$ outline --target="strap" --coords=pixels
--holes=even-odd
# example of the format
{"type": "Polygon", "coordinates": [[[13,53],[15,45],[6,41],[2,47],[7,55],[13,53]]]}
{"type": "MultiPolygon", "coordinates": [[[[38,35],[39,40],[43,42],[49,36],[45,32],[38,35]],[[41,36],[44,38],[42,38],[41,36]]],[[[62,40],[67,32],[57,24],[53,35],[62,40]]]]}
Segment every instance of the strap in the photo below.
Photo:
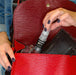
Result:
{"type": "Polygon", "coordinates": [[[19,5],[20,0],[18,0],[17,3],[19,5]]]}

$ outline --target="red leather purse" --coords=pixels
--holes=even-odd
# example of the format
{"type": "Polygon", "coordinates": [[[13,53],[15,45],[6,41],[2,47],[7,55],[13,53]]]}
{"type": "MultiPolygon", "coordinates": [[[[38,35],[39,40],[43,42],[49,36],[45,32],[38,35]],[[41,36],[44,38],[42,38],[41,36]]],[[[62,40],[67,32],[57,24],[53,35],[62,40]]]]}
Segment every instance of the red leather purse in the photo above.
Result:
{"type": "MultiPolygon", "coordinates": [[[[74,11],[76,11],[76,5],[72,2],[68,0],[29,0],[25,1],[18,5],[16,9],[15,9],[13,22],[14,26],[14,38],[13,36],[14,42],[14,47],[16,51],[20,50],[26,47],[24,46],[26,45],[30,46],[31,45],[35,45],[41,32],[42,32],[42,21],[47,12],[51,11],[52,10],[60,7],[68,9],[74,11]],[[49,8],[48,6],[49,4],[49,8]]],[[[15,56],[16,60],[13,64],[12,67],[11,75],[76,75],[76,56],[69,57],[71,56],[69,55],[63,55],[47,54],[37,54],[21,53],[15,53],[15,56]]],[[[66,27],[68,28],[63,27],[63,29],[67,31],[72,37],[76,39],[76,28],[74,27],[66,27]]],[[[47,41],[51,40],[55,35],[61,28],[61,27],[53,31],[51,31],[47,41]]]]}

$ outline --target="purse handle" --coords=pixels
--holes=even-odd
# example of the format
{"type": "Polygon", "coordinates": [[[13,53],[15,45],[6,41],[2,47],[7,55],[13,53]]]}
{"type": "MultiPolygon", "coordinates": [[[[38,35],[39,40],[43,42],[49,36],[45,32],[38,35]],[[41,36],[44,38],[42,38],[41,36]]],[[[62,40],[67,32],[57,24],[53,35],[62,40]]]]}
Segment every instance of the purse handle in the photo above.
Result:
{"type": "Polygon", "coordinates": [[[17,3],[18,6],[20,4],[20,0],[18,0],[17,3]]]}
{"type": "Polygon", "coordinates": [[[18,0],[17,3],[19,5],[20,0],[18,0]]]}

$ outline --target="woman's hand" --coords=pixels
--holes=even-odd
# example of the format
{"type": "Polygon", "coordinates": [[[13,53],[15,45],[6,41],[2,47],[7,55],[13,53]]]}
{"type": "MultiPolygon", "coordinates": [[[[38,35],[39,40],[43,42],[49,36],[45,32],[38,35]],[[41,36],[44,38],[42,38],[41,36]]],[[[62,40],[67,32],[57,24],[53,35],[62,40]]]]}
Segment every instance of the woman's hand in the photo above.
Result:
{"type": "Polygon", "coordinates": [[[43,24],[45,29],[47,30],[51,30],[49,29],[53,30],[57,28],[57,27],[64,26],[68,27],[69,26],[75,26],[76,28],[76,12],[71,11],[63,8],[59,8],[57,9],[56,9],[52,11],[48,12],[43,20],[43,24]],[[57,22],[53,23],[56,19],[58,19],[57,22]]]}
{"type": "Polygon", "coordinates": [[[14,54],[12,50],[10,44],[11,46],[10,40],[9,42],[8,37],[6,33],[7,32],[0,32],[0,63],[6,70],[10,71],[11,69],[11,64],[10,64],[8,59],[6,55],[7,52],[11,58],[11,59],[14,63],[15,59],[14,54]]]}

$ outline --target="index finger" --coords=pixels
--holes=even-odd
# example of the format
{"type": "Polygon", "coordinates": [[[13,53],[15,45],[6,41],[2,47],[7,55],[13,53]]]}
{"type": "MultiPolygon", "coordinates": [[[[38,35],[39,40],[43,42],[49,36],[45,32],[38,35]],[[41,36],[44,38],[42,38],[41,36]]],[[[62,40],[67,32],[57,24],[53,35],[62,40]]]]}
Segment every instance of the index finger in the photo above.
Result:
{"type": "Polygon", "coordinates": [[[8,70],[9,70],[8,67],[9,69],[9,66],[11,71],[11,65],[7,57],[5,52],[2,52],[1,54],[1,58],[4,63],[6,67],[4,68],[8,70]]]}
{"type": "Polygon", "coordinates": [[[55,20],[59,18],[58,17],[64,14],[64,12],[62,11],[57,11],[53,13],[48,17],[50,18],[47,18],[45,25],[45,29],[46,27],[48,31],[50,29],[50,27],[55,20]]]}
{"type": "Polygon", "coordinates": [[[54,9],[56,10],[53,10],[47,13],[44,18],[43,21],[43,23],[44,25],[47,19],[48,17],[49,19],[49,16],[53,13],[59,9],[54,9]]]}
{"type": "Polygon", "coordinates": [[[11,47],[9,45],[7,52],[9,55],[13,63],[15,60],[15,58],[14,53],[11,47]]]}

